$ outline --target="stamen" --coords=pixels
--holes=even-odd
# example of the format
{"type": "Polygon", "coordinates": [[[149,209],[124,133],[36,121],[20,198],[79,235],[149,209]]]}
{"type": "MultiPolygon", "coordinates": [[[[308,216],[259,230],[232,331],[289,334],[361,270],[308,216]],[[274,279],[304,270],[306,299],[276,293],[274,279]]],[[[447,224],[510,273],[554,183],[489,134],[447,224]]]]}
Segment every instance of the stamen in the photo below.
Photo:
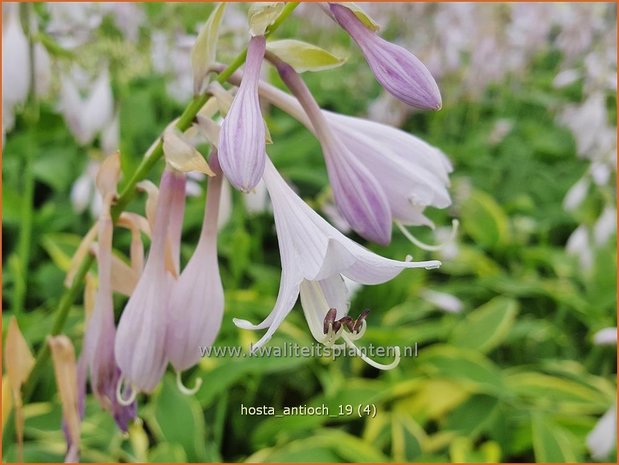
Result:
{"type": "Polygon", "coordinates": [[[354,328],[355,320],[351,317],[347,315],[343,317],[338,321],[343,325],[341,326],[345,327],[350,333],[354,332],[354,328]]]}
{"type": "Polygon", "coordinates": [[[369,309],[364,309],[355,321],[351,332],[355,332],[355,333],[359,332],[360,328],[365,321],[366,319],[369,314],[369,309]]]}
{"type": "Polygon", "coordinates": [[[357,355],[365,362],[371,366],[378,369],[383,370],[390,370],[394,368],[399,364],[400,360],[400,348],[394,345],[396,353],[395,360],[391,363],[386,365],[375,361],[366,356],[360,348],[355,345],[353,341],[349,337],[349,335],[345,334],[342,337],[348,346],[354,349],[357,355]]]}
{"type": "Polygon", "coordinates": [[[412,243],[423,250],[430,251],[439,251],[446,247],[449,243],[453,242],[457,234],[459,227],[459,221],[456,219],[452,219],[452,229],[449,238],[445,241],[441,243],[433,245],[432,244],[428,244],[418,239],[408,230],[405,227],[401,222],[395,220],[395,223],[405,237],[412,243]]]}
{"type": "Polygon", "coordinates": [[[358,331],[350,334],[347,336],[353,341],[355,341],[361,339],[364,335],[366,331],[367,327],[367,323],[364,319],[361,323],[361,326],[358,331]]]}
{"type": "Polygon", "coordinates": [[[326,314],[324,319],[323,332],[324,334],[328,334],[332,327],[335,321],[337,310],[334,308],[330,308],[326,314]]]}
{"type": "Polygon", "coordinates": [[[194,395],[200,388],[203,382],[202,378],[198,378],[195,380],[194,387],[190,389],[185,386],[182,381],[181,376],[181,372],[177,370],[176,375],[176,380],[177,386],[180,392],[185,395],[190,396],[194,395]]]}
{"type": "Polygon", "coordinates": [[[119,404],[123,406],[128,406],[132,404],[135,400],[138,392],[133,385],[130,388],[131,391],[128,399],[124,399],[122,394],[123,390],[123,386],[125,379],[121,376],[118,381],[116,389],[116,397],[119,404]]]}

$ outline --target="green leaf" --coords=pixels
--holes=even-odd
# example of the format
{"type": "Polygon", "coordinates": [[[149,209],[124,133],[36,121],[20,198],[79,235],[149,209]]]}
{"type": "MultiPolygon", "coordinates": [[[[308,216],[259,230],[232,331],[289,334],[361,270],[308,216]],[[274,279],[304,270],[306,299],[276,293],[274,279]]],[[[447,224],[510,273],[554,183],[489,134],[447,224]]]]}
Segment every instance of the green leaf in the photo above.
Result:
{"type": "Polygon", "coordinates": [[[483,247],[488,248],[493,248],[506,245],[510,242],[510,234],[508,218],[505,212],[492,196],[482,191],[475,190],[463,204],[461,213],[462,227],[473,240],[483,247]]]}
{"type": "Polygon", "coordinates": [[[189,461],[204,461],[206,456],[205,442],[206,430],[202,409],[194,397],[182,394],[178,389],[172,375],[166,375],[164,379],[160,390],[154,399],[153,410],[147,421],[152,430],[157,432],[161,439],[171,443],[176,443],[181,445],[186,453],[189,461]]]}
{"type": "Polygon", "coordinates": [[[608,406],[609,400],[604,398],[604,393],[578,382],[536,372],[525,371],[506,375],[505,380],[510,390],[540,408],[555,409],[574,414],[595,414],[603,412],[608,406]]]}
{"type": "Polygon", "coordinates": [[[307,71],[318,71],[335,68],[342,65],[347,60],[344,58],[340,58],[317,46],[302,41],[291,39],[285,39],[281,40],[273,41],[267,43],[267,50],[275,55],[280,59],[294,68],[299,73],[307,71]]]}
{"type": "Polygon", "coordinates": [[[517,302],[511,299],[502,297],[496,297],[470,313],[462,320],[457,324],[450,338],[450,342],[454,345],[466,348],[476,349],[485,354],[499,345],[504,340],[514,323],[518,308],[517,302]]]}
{"type": "Polygon", "coordinates": [[[149,451],[148,461],[154,463],[187,463],[187,458],[185,452],[182,446],[178,444],[165,442],[157,445],[149,451]]]}
{"type": "Polygon", "coordinates": [[[501,449],[498,443],[491,441],[484,442],[478,449],[473,449],[473,444],[470,438],[462,437],[458,437],[452,441],[449,448],[451,461],[457,463],[496,463],[500,461],[501,455],[501,449]]]}
{"type": "Polygon", "coordinates": [[[536,462],[555,463],[574,462],[578,462],[579,460],[572,441],[563,429],[546,417],[540,413],[535,413],[532,417],[532,431],[533,445],[536,462]]]}
{"type": "Polygon", "coordinates": [[[474,439],[487,428],[498,409],[499,401],[495,397],[481,394],[473,396],[449,414],[444,429],[455,431],[472,439],[474,439]]]}
{"type": "Polygon", "coordinates": [[[447,345],[437,345],[427,349],[421,348],[419,352],[420,368],[435,376],[439,374],[445,377],[459,380],[475,392],[492,394],[498,397],[504,394],[505,388],[501,371],[489,360],[478,352],[468,349],[459,348],[447,345]]]}

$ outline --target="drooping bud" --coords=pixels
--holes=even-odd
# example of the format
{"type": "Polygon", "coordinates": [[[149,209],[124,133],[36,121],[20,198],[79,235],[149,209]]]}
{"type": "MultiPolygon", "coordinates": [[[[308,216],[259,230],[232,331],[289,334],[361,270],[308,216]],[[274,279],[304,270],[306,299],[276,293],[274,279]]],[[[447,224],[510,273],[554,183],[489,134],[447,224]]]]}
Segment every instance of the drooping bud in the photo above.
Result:
{"type": "Polygon", "coordinates": [[[347,31],[360,48],[379,83],[390,93],[400,100],[409,105],[422,109],[439,110],[442,105],[441,95],[437,85],[430,72],[418,58],[402,47],[382,39],[375,31],[368,29],[356,15],[348,7],[338,4],[330,4],[330,10],[338,24],[347,31]]]}
{"type": "Polygon", "coordinates": [[[219,159],[223,172],[232,185],[238,189],[245,192],[251,191],[259,182],[264,171],[265,161],[265,146],[266,142],[264,122],[259,104],[258,91],[261,64],[265,53],[266,41],[264,36],[255,36],[250,39],[247,55],[244,77],[230,109],[222,124],[219,141],[219,159]]]}
{"type": "MultiPolygon", "coordinates": [[[[201,234],[196,250],[173,287],[170,299],[168,325],[166,337],[166,349],[167,357],[177,373],[186,370],[197,363],[201,356],[202,347],[211,346],[219,331],[223,315],[224,301],[223,289],[219,273],[217,255],[217,224],[223,177],[221,173],[215,177],[209,178],[208,185],[206,209],[201,234]]],[[[211,157],[211,164],[214,168],[217,164],[217,156],[215,152],[211,157]]],[[[194,389],[199,388],[200,381],[194,389]]]]}
{"type": "MultiPolygon", "coordinates": [[[[172,274],[166,268],[166,243],[170,234],[170,218],[175,208],[181,208],[174,202],[184,201],[185,178],[183,174],[166,169],[162,176],[155,217],[150,251],[142,274],[134,291],[127,304],[119,322],[115,346],[115,358],[121,370],[121,379],[117,391],[117,395],[121,391],[120,387],[123,382],[131,387],[131,396],[135,395],[137,391],[152,392],[162,377],[167,364],[165,345],[167,318],[167,309],[170,291],[173,280],[172,274]],[[182,196],[176,193],[183,192],[182,196]]],[[[129,403],[131,398],[122,402],[129,403]]]]}

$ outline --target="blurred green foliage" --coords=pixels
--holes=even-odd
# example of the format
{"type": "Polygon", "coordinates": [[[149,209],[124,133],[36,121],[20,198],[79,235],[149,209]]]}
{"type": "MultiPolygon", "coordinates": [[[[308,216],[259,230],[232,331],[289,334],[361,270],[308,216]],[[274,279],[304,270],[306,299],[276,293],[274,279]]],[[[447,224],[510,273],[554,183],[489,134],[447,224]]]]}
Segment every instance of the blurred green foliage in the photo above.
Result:
{"type": "MultiPolygon", "coordinates": [[[[404,358],[396,370],[381,373],[357,359],[261,358],[207,358],[189,376],[204,378],[204,385],[194,398],[181,395],[169,374],[153,396],[140,399],[139,422],[132,426],[128,438],[122,437],[107,414],[89,397],[83,428],[82,461],[142,461],[165,462],[201,461],[490,462],[558,462],[590,460],[584,440],[598,418],[616,401],[615,348],[592,346],[592,334],[601,328],[616,325],[616,249],[614,241],[597,250],[592,271],[584,274],[575,259],[565,254],[565,241],[578,224],[596,216],[604,203],[594,192],[575,218],[560,206],[567,190],[587,170],[587,162],[577,159],[571,133],[555,124],[553,110],[559,103],[578,99],[579,89],[555,90],[550,85],[558,67],[555,55],[539,56],[527,76],[490,88],[479,101],[450,100],[458,82],[442,82],[446,106],[438,113],[416,113],[409,118],[404,128],[442,149],[454,161],[453,190],[456,205],[448,212],[431,212],[437,225],[447,225],[452,217],[460,218],[459,254],[436,271],[406,271],[388,284],[360,289],[352,302],[352,313],[367,307],[372,311],[364,344],[419,346],[418,358],[404,358]],[[327,405],[334,414],[340,405],[376,404],[376,418],[307,416],[275,417],[241,415],[240,404],[255,406],[327,405]],[[464,301],[462,314],[443,314],[419,296],[425,288],[450,293],[464,301]],[[500,141],[491,140],[497,122],[508,120],[512,129],[500,141]]],[[[93,220],[88,214],[74,214],[68,195],[92,153],[76,144],[50,102],[42,102],[36,126],[19,116],[15,130],[7,136],[3,157],[3,308],[13,310],[16,282],[24,275],[27,289],[18,322],[32,348],[41,347],[63,288],[65,264],[93,220]],[[31,224],[26,263],[19,253],[18,239],[26,224],[31,224]]],[[[231,317],[260,320],[270,312],[277,295],[280,267],[271,214],[248,215],[235,193],[235,211],[220,235],[220,264],[226,292],[225,319],[215,346],[248,346],[259,335],[236,329],[231,317]]],[[[165,94],[165,79],[146,72],[126,79],[115,73],[115,92],[120,110],[124,173],[131,173],[154,138],[182,108],[165,94]]],[[[318,143],[298,123],[273,108],[266,116],[274,143],[268,150],[276,165],[314,206],[328,182],[318,143]]],[[[323,108],[360,116],[380,90],[357,52],[351,49],[348,64],[336,70],[303,75],[323,108]]],[[[61,461],[65,443],[60,428],[60,408],[50,365],[26,408],[25,461],[61,461]]],[[[200,6],[148,4],[146,8],[154,27],[172,16],[189,28],[206,16],[200,6]]],[[[295,308],[269,345],[275,346],[290,342],[308,346],[312,340],[300,308],[295,308]]],[[[190,198],[184,228],[183,258],[186,263],[198,238],[204,198],[190,198]]],[[[434,255],[417,250],[396,232],[391,246],[370,248],[383,255],[398,258],[412,252],[417,260],[434,255]]],[[[82,302],[76,302],[64,331],[79,348],[84,329],[82,302]]],[[[129,233],[117,229],[115,245],[119,251],[128,251],[129,233]]],[[[4,461],[15,461],[15,444],[4,442],[4,461]]],[[[294,19],[276,35],[283,37],[297,33],[294,19]]],[[[338,33],[331,49],[348,47],[348,38],[338,33]]],[[[129,209],[142,212],[144,199],[137,199],[129,209]]],[[[433,241],[430,231],[418,231],[420,237],[433,241]]],[[[117,310],[121,311],[125,299],[117,298],[117,310]]],[[[4,324],[13,313],[4,311],[4,324]]]]}

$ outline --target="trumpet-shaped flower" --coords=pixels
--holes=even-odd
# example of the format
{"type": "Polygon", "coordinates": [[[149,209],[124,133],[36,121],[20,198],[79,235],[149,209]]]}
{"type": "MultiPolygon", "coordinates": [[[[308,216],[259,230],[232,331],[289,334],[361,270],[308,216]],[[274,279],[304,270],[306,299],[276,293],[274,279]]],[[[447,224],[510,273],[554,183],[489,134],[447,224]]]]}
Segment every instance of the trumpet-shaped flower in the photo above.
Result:
{"type": "MultiPolygon", "coordinates": [[[[366,168],[377,181],[386,196],[393,219],[401,224],[410,226],[421,225],[433,226],[432,222],[422,213],[426,207],[445,208],[452,203],[447,189],[449,185],[449,174],[452,170],[452,165],[444,153],[420,139],[399,129],[362,118],[346,116],[328,111],[321,110],[328,129],[347,149],[347,153],[354,153],[356,160],[366,168]]],[[[314,133],[319,134],[313,122],[319,120],[315,115],[311,120],[298,100],[266,83],[260,83],[260,94],[267,100],[292,115],[314,133]]],[[[240,75],[234,74],[231,81],[238,81],[240,75]]]]}
{"type": "MultiPolygon", "coordinates": [[[[201,348],[212,344],[220,328],[223,316],[224,297],[217,259],[217,229],[219,208],[223,179],[216,161],[218,156],[214,153],[210,158],[211,166],[220,173],[216,176],[209,178],[206,208],[201,234],[195,252],[173,287],[170,299],[168,325],[166,337],[166,351],[170,362],[178,374],[196,364],[201,356],[201,348]]],[[[194,389],[199,388],[199,382],[194,389]]]]}
{"type": "Polygon", "coordinates": [[[432,225],[431,221],[424,216],[422,212],[426,207],[445,208],[452,204],[447,188],[449,184],[448,175],[452,169],[450,162],[441,151],[421,140],[399,129],[364,119],[324,111],[333,129],[366,168],[370,169],[385,193],[394,219],[406,225],[432,225]]]}
{"type": "Polygon", "coordinates": [[[407,104],[418,108],[438,110],[442,105],[441,95],[435,80],[422,62],[411,53],[402,47],[384,40],[375,32],[366,27],[348,7],[337,4],[330,4],[330,10],[333,16],[340,26],[345,29],[361,50],[380,84],[390,93],[400,100],[407,104]]]}
{"type": "Polygon", "coordinates": [[[232,185],[243,192],[251,191],[259,182],[264,171],[265,157],[265,146],[266,140],[264,123],[259,103],[258,92],[258,85],[260,74],[260,70],[266,47],[266,41],[264,36],[255,36],[250,39],[247,55],[244,77],[231,105],[230,109],[222,124],[219,141],[219,158],[222,170],[232,185]]]}
{"type": "Polygon", "coordinates": [[[309,118],[321,144],[333,192],[337,207],[353,230],[365,238],[384,245],[390,242],[392,220],[388,200],[383,189],[372,172],[376,167],[365,167],[350,149],[332,129],[305,84],[292,67],[280,61],[274,61],[282,79],[295,95],[309,118]]]}
{"type": "MultiPolygon", "coordinates": [[[[135,396],[138,391],[151,392],[156,386],[164,373],[167,363],[165,339],[168,319],[168,303],[175,270],[166,259],[167,237],[176,238],[181,236],[174,231],[181,226],[171,224],[174,211],[183,208],[185,188],[185,178],[183,174],[166,169],[162,176],[159,196],[156,210],[150,251],[142,274],[126,306],[119,323],[115,345],[115,357],[121,372],[121,379],[118,385],[117,396],[121,399],[120,392],[123,382],[131,387],[131,397],[135,396]]],[[[172,254],[178,249],[172,245],[172,254]]],[[[131,398],[122,402],[130,403],[131,398]]]]}
{"type": "Polygon", "coordinates": [[[329,224],[297,196],[279,174],[271,162],[267,159],[264,178],[272,202],[281,258],[282,270],[279,293],[274,309],[264,321],[256,325],[244,320],[235,319],[235,324],[241,328],[254,330],[267,329],[266,333],[253,348],[255,350],[268,341],[295,304],[304,280],[312,282],[322,281],[341,275],[363,284],[378,284],[390,280],[406,268],[436,268],[441,265],[437,260],[418,262],[393,260],[378,256],[345,236],[329,224]]]}

